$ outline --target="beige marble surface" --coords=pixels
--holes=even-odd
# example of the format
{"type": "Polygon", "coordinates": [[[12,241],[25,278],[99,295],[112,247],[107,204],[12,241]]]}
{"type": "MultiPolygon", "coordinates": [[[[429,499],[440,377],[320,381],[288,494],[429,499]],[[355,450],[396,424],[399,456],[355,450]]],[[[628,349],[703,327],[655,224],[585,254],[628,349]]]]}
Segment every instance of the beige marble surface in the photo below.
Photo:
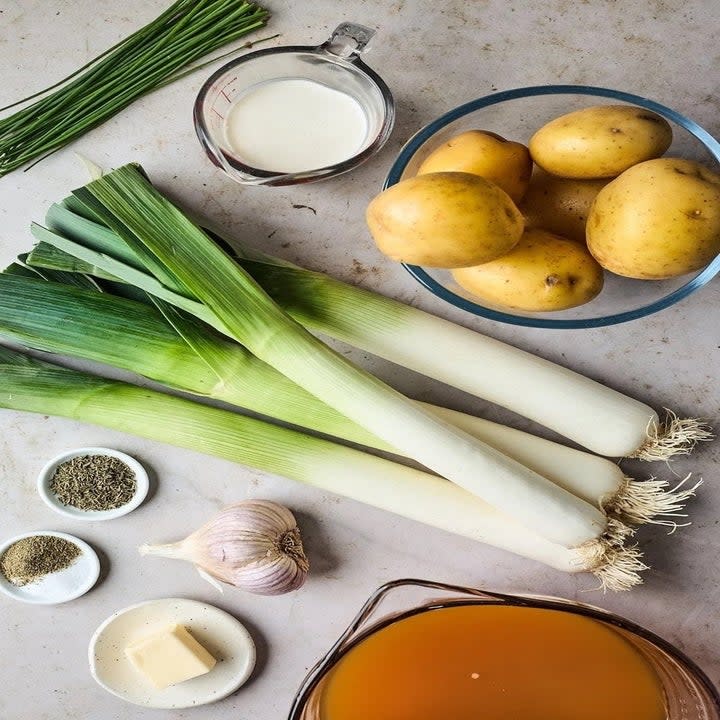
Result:
{"type": "MultiPolygon", "coordinates": [[[[628,471],[671,478],[692,471],[706,480],[692,508],[693,525],[667,538],[662,528],[642,531],[639,540],[653,566],[644,586],[626,594],[604,595],[592,591],[592,578],[565,576],[528,561],[351,502],[195,453],[64,420],[0,411],[0,538],[35,528],[75,532],[98,548],[105,566],[104,580],[87,596],[61,607],[30,607],[0,596],[0,719],[5,720],[140,720],[159,717],[196,719],[275,720],[285,717],[299,681],[376,586],[399,576],[423,577],[464,584],[577,598],[624,614],[680,645],[719,682],[720,493],[717,486],[718,442],[669,467],[628,466],[628,471]],[[166,596],[192,597],[213,602],[246,622],[259,647],[259,664],[251,683],[216,706],[173,712],[142,711],[109,695],[93,683],[87,668],[87,642],[96,626],[114,610],[139,601],[166,596]],[[139,542],[182,537],[224,503],[247,497],[266,497],[285,503],[297,512],[313,563],[313,573],[303,591],[276,598],[257,598],[230,589],[221,597],[184,564],[137,556],[139,542]],[[47,510],[34,490],[35,475],[50,456],[70,447],[92,444],[113,446],[136,455],[152,469],[156,488],[146,504],[128,517],[103,524],[76,524],[47,510]]],[[[207,73],[192,76],[145,99],[28,173],[16,173],[0,180],[0,261],[3,265],[31,244],[27,224],[86,177],[71,152],[77,149],[105,167],[140,160],[155,180],[190,208],[210,218],[236,237],[293,260],[394,296],[571,367],[656,406],[672,406],[682,414],[717,417],[720,285],[716,282],[678,306],[632,324],[590,331],[542,331],[502,326],[453,311],[420,289],[403,270],[379,257],[363,224],[363,208],[378,188],[398,148],[420,126],[455,105],[498,89],[553,82],[597,84],[643,94],[688,114],[716,135],[720,130],[717,77],[719,5],[708,0],[639,0],[635,3],[501,0],[425,2],[367,0],[351,3],[268,0],[274,15],[269,30],[282,33],[279,44],[321,42],[342,19],[366,23],[379,31],[368,61],[391,85],[398,103],[397,127],[384,152],[356,172],[333,181],[289,189],[242,188],[230,182],[203,157],[190,122],[191,101],[207,73]]],[[[158,13],[169,2],[132,0],[0,0],[0,105],[59,78],[158,13]]],[[[414,396],[529,427],[509,414],[356,351],[349,356],[414,396]]]]}

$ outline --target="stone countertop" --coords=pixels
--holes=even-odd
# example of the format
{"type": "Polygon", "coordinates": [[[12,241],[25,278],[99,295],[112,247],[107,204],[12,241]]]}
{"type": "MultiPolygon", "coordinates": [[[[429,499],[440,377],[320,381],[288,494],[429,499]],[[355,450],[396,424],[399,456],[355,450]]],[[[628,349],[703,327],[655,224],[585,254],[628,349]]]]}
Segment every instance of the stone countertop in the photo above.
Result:
{"type": "MultiPolygon", "coordinates": [[[[124,704],[93,683],[87,668],[87,642],[97,625],[113,611],[145,599],[174,596],[198,598],[227,609],[247,624],[260,649],[258,669],[244,689],[213,706],[163,713],[170,718],[261,720],[283,719],[306,670],[323,654],[375,587],[399,576],[423,577],[465,585],[568,597],[599,605],[640,623],[680,646],[718,682],[720,678],[719,636],[720,494],[717,489],[718,443],[708,444],[668,468],[627,463],[628,472],[671,479],[692,472],[706,481],[691,506],[692,525],[667,538],[665,528],[643,529],[638,538],[651,566],[644,585],[629,593],[602,595],[588,576],[568,576],[523,559],[289,481],[186,451],[62,419],[0,411],[0,538],[37,528],[73,532],[95,545],[104,561],[104,579],[87,596],[66,605],[39,608],[0,597],[0,647],[3,651],[0,717],[4,720],[140,720],[159,717],[159,713],[124,704]],[[298,515],[314,569],[302,591],[275,598],[254,597],[230,588],[220,596],[186,564],[138,556],[135,547],[143,541],[167,541],[184,536],[224,504],[247,497],[264,497],[288,504],[298,515]],[[74,523],[51,512],[39,499],[33,483],[45,460],[67,448],[103,444],[134,454],[151,469],[155,482],[151,498],[131,516],[105,523],[74,523]]],[[[190,111],[195,94],[210,70],[200,72],[145,98],[27,173],[16,172],[0,180],[0,262],[4,265],[30,246],[29,223],[41,218],[47,206],[87,179],[73,149],[108,168],[139,160],[154,179],[192,210],[211,219],[231,235],[288,259],[385,293],[571,367],[659,408],[669,406],[686,415],[717,418],[719,402],[717,375],[720,341],[713,315],[720,306],[720,285],[716,282],[669,310],[630,324],[585,331],[549,331],[505,326],[456,312],[423,290],[398,266],[386,261],[376,252],[363,222],[363,208],[378,189],[397,150],[421,126],[453,106],[496,90],[545,83],[593,84],[638,93],[686,113],[716,136],[720,131],[717,78],[720,5],[704,0],[643,0],[633,3],[501,0],[425,2],[364,0],[356,3],[271,1],[271,32],[283,33],[277,44],[319,44],[344,19],[379,29],[368,61],[393,88],[399,109],[396,128],[385,150],[358,170],[333,181],[283,189],[243,188],[232,183],[208,162],[194,136],[190,111]]],[[[1,106],[61,77],[159,13],[170,1],[6,0],[0,3],[1,106]]],[[[502,410],[356,351],[348,356],[413,396],[543,432],[502,410]]]]}

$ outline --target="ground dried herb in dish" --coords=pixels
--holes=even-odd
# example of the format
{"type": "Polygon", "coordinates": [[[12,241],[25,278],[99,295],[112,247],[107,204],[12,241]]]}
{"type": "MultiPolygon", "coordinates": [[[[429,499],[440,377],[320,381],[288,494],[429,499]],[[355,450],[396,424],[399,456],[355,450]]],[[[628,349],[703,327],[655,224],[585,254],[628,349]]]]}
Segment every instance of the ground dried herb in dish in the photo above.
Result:
{"type": "Polygon", "coordinates": [[[70,566],[82,553],[81,549],[73,543],[63,538],[51,535],[38,535],[21,539],[11,545],[0,557],[0,571],[9,582],[17,586],[23,586],[39,580],[49,574],[57,572],[70,566]]]}
{"type": "Polygon", "coordinates": [[[87,455],[75,457],[58,465],[50,482],[49,489],[56,496],[60,503],[87,511],[104,511],[118,508],[128,503],[136,492],[136,480],[134,471],[125,463],[117,458],[106,455],[87,455]]]}

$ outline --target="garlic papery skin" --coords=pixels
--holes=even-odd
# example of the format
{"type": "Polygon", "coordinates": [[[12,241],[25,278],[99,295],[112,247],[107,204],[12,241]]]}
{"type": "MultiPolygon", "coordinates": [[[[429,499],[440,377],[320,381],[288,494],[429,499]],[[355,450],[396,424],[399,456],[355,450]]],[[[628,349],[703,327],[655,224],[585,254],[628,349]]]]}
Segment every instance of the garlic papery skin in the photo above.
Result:
{"type": "Polygon", "coordinates": [[[263,500],[246,500],[224,507],[208,522],[185,539],[176,543],[160,545],[141,545],[138,550],[144,555],[157,555],[190,561],[212,577],[252,593],[267,595],[277,595],[292,591],[303,585],[309,569],[309,563],[303,547],[299,528],[291,511],[275,502],[263,500]]]}

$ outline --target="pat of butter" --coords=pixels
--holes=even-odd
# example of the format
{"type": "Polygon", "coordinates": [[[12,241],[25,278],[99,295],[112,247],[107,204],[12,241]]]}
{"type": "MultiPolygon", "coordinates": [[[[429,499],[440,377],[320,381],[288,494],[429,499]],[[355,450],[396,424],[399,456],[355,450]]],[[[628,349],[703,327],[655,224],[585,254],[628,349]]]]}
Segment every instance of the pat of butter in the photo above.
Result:
{"type": "Polygon", "coordinates": [[[184,626],[176,624],[132,643],[125,648],[125,654],[136,669],[158,688],[162,689],[207,673],[216,665],[216,660],[190,633],[184,626]]]}

